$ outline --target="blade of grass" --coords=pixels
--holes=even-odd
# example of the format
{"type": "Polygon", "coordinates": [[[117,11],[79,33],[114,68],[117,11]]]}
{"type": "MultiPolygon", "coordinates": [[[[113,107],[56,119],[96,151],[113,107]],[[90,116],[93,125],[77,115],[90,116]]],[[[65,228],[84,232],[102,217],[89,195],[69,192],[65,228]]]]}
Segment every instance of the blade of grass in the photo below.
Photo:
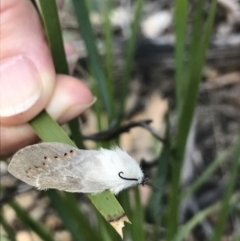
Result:
{"type": "MultiPolygon", "coordinates": [[[[45,29],[47,36],[53,60],[56,73],[69,75],[69,71],[63,44],[63,40],[61,30],[57,9],[56,2],[54,1],[44,0],[40,0],[39,2],[41,9],[42,18],[44,23],[45,29]]],[[[72,134],[72,136],[76,144],[79,148],[83,148],[83,141],[81,137],[82,137],[80,131],[79,122],[77,118],[75,118],[68,123],[72,134]]]]}
{"type": "MultiPolygon", "coordinates": [[[[0,222],[2,226],[7,234],[9,240],[12,241],[16,241],[15,234],[14,230],[12,228],[7,222],[5,219],[4,215],[3,214],[2,209],[0,209],[0,222]]],[[[1,240],[1,236],[0,238],[1,240]]]]}
{"type": "MultiPolygon", "coordinates": [[[[73,142],[69,138],[66,134],[57,123],[53,121],[51,117],[48,115],[46,111],[42,111],[37,117],[33,119],[29,122],[32,127],[37,134],[43,141],[50,142],[60,142],[75,146],[73,142]]],[[[126,217],[125,212],[117,201],[114,195],[108,190],[107,190],[97,195],[87,195],[93,204],[111,225],[113,221],[121,223],[126,217]]]]}
{"type": "Polygon", "coordinates": [[[113,196],[109,190],[104,191],[104,192],[97,195],[88,195],[88,197],[97,209],[103,216],[115,229],[120,235],[122,230],[118,230],[118,228],[116,228],[113,226],[117,223],[121,224],[121,225],[125,223],[123,222],[128,220],[128,219],[124,211],[120,205],[117,201],[117,199],[113,196]],[[110,198],[111,196],[111,200],[110,198]]]}
{"type": "Polygon", "coordinates": [[[39,3],[41,7],[41,11],[42,17],[44,23],[45,29],[48,39],[49,44],[51,51],[54,64],[56,72],[60,74],[69,74],[69,72],[63,45],[63,41],[61,31],[58,15],[56,3],[55,1],[44,0],[40,0],[39,3]]]}
{"type": "Polygon", "coordinates": [[[52,118],[44,109],[39,115],[30,121],[28,122],[42,141],[49,142],[58,142],[65,143],[70,145],[75,146],[75,145],[65,132],[63,130],[52,118]]]}
{"type": "Polygon", "coordinates": [[[190,74],[186,82],[186,88],[182,107],[179,113],[178,124],[178,129],[175,141],[172,152],[173,156],[171,172],[171,179],[169,199],[169,203],[167,215],[167,240],[171,240],[173,236],[177,231],[178,227],[178,211],[180,198],[179,191],[180,176],[184,157],[186,144],[192,120],[197,99],[198,93],[199,84],[201,79],[201,74],[206,54],[208,44],[210,39],[211,31],[215,14],[217,1],[213,0],[210,6],[209,15],[206,21],[206,25],[199,43],[199,51],[195,53],[193,69],[189,70],[190,74]]]}
{"type": "Polygon", "coordinates": [[[180,228],[178,232],[172,240],[173,241],[179,241],[184,240],[184,239],[191,230],[198,224],[203,220],[210,214],[218,209],[220,205],[219,204],[215,204],[199,212],[190,220],[182,227],[180,228]]]}
{"type": "Polygon", "coordinates": [[[240,239],[240,235],[237,234],[233,236],[235,237],[232,238],[232,241],[239,241],[240,239]]]}
{"type": "Polygon", "coordinates": [[[110,122],[113,118],[113,110],[111,105],[108,90],[107,92],[106,80],[102,71],[99,59],[97,48],[95,43],[95,39],[91,24],[89,19],[89,15],[85,0],[72,0],[76,14],[79,27],[81,35],[84,40],[88,54],[88,56],[91,66],[92,72],[94,75],[94,77],[97,81],[101,95],[103,103],[104,106],[107,111],[110,122]]]}
{"type": "Polygon", "coordinates": [[[63,206],[68,206],[71,216],[75,218],[75,221],[80,232],[84,238],[84,240],[94,240],[98,241],[102,240],[101,236],[99,236],[99,235],[95,229],[91,227],[88,221],[82,213],[80,211],[80,215],[78,214],[79,210],[78,208],[78,204],[75,198],[72,194],[70,195],[65,193],[63,200],[63,206]]]}
{"type": "Polygon", "coordinates": [[[218,215],[218,219],[213,236],[210,240],[212,241],[216,241],[220,240],[224,231],[224,226],[226,222],[227,218],[229,203],[231,196],[233,192],[234,188],[238,175],[240,159],[240,137],[237,141],[237,144],[234,150],[233,155],[230,172],[228,184],[221,203],[221,207],[218,215]]]}
{"type": "Polygon", "coordinates": [[[161,218],[162,206],[162,200],[165,190],[166,181],[167,177],[168,167],[170,155],[170,150],[168,145],[164,145],[161,155],[159,159],[159,167],[158,167],[156,176],[154,182],[154,186],[155,186],[159,189],[152,193],[151,198],[150,198],[147,210],[148,215],[149,215],[151,220],[155,221],[155,222],[161,218]]]}
{"type": "MultiPolygon", "coordinates": [[[[143,5],[145,1],[143,0],[137,0],[135,3],[135,9],[132,20],[133,19],[131,31],[131,35],[127,43],[125,57],[125,64],[123,70],[123,75],[121,83],[121,91],[120,106],[118,111],[119,113],[119,117],[123,119],[125,107],[125,103],[127,98],[130,79],[131,71],[133,66],[135,49],[139,28],[139,24],[141,19],[143,5]]],[[[120,122],[122,120],[119,120],[119,124],[120,122]]]]}
{"type": "Polygon", "coordinates": [[[158,223],[159,226],[159,223],[162,216],[162,199],[165,191],[168,171],[170,158],[170,128],[169,113],[167,113],[166,117],[166,121],[167,125],[165,133],[165,141],[162,149],[160,154],[158,166],[156,176],[154,181],[154,185],[159,189],[155,191],[154,191],[150,197],[147,209],[147,213],[152,221],[158,223]]]}
{"type": "Polygon", "coordinates": [[[85,149],[85,147],[83,141],[82,134],[80,130],[81,129],[80,126],[79,121],[76,117],[76,119],[74,119],[68,122],[71,133],[72,138],[74,141],[76,145],[79,149],[85,149]]]}
{"type": "Polygon", "coordinates": [[[4,237],[1,235],[0,236],[0,240],[3,241],[10,241],[8,238],[4,237]]]}
{"type": "MultiPolygon", "coordinates": [[[[70,232],[72,236],[74,241],[81,241],[86,240],[88,239],[83,239],[83,235],[82,234],[78,229],[77,222],[81,221],[81,218],[78,218],[78,221],[73,219],[73,218],[69,213],[69,206],[66,206],[63,200],[63,198],[59,195],[57,191],[53,190],[48,190],[46,193],[50,199],[53,206],[58,213],[61,218],[62,219],[65,226],[70,232]],[[66,207],[68,208],[63,208],[66,207]]],[[[82,217],[79,215],[79,212],[77,212],[78,217],[82,217]]]]}
{"type": "MultiPolygon", "coordinates": [[[[212,205],[199,212],[185,224],[180,228],[178,232],[172,240],[173,241],[182,241],[193,229],[198,224],[202,221],[209,215],[214,212],[215,212],[220,209],[221,206],[220,203],[219,203],[212,205]]],[[[234,204],[239,200],[240,195],[239,194],[237,198],[236,196],[236,200],[234,200],[231,202],[228,210],[230,211],[235,210],[233,209],[238,207],[234,204]]]]}
{"type": "Polygon", "coordinates": [[[226,159],[226,158],[229,154],[232,149],[232,147],[222,153],[217,159],[213,161],[210,165],[194,183],[182,194],[182,198],[187,198],[193,194],[203,183],[207,181],[216,170],[226,159]]]}
{"type": "Polygon", "coordinates": [[[133,208],[132,209],[132,219],[131,232],[132,240],[145,241],[146,239],[146,237],[144,227],[144,208],[142,204],[141,203],[139,189],[139,187],[135,187],[134,190],[134,196],[135,204],[133,208]]]}
{"type": "Polygon", "coordinates": [[[116,233],[113,229],[113,228],[108,225],[107,227],[106,222],[103,222],[103,218],[96,209],[96,213],[95,211],[97,217],[98,227],[97,226],[98,230],[97,228],[98,235],[102,237],[102,240],[107,241],[118,240],[119,238],[116,233]]]}
{"type": "Polygon", "coordinates": [[[216,7],[217,1],[213,0],[209,12],[209,16],[206,22],[206,27],[204,32],[203,32],[201,41],[199,45],[199,51],[195,53],[193,57],[194,61],[193,68],[190,70],[191,74],[187,82],[187,89],[184,98],[183,108],[182,108],[179,116],[178,125],[178,131],[176,137],[176,141],[174,147],[178,159],[183,159],[184,153],[185,148],[193,116],[196,102],[198,95],[198,91],[199,85],[201,78],[202,69],[204,64],[208,44],[210,39],[211,31],[215,14],[216,7]]]}
{"type": "Polygon", "coordinates": [[[186,38],[185,40],[186,33],[187,19],[188,1],[186,0],[175,0],[175,6],[174,19],[176,40],[175,43],[175,67],[176,71],[175,76],[176,94],[176,98],[177,108],[179,110],[182,104],[182,100],[184,95],[184,91],[183,88],[186,83],[184,83],[183,78],[183,65],[184,63],[183,58],[185,50],[186,38]]]}
{"type": "MultiPolygon", "coordinates": [[[[127,216],[132,217],[133,215],[132,216],[131,204],[129,200],[130,200],[130,195],[128,191],[124,192],[120,192],[117,197],[117,198],[121,204],[125,211],[127,215],[127,216]]],[[[131,229],[130,225],[127,225],[124,230],[124,235],[127,236],[131,235],[131,229]]]]}
{"type": "Polygon", "coordinates": [[[12,201],[9,204],[13,210],[14,210],[18,217],[22,222],[30,227],[42,240],[47,241],[54,241],[51,234],[43,228],[41,224],[38,222],[32,219],[25,210],[22,209],[16,202],[12,201]]]}
{"type": "Polygon", "coordinates": [[[113,53],[113,30],[111,25],[110,16],[109,16],[111,12],[113,3],[113,0],[106,0],[105,2],[104,0],[104,5],[102,13],[103,22],[102,20],[104,37],[105,55],[106,75],[106,79],[107,91],[109,96],[109,100],[111,105],[111,109],[113,110],[113,116],[115,111],[114,104],[114,91],[113,70],[113,66],[114,62],[113,53]]]}
{"type": "MultiPolygon", "coordinates": [[[[97,120],[97,127],[100,132],[103,128],[101,118],[101,110],[102,112],[101,104],[102,103],[98,102],[94,105],[93,109],[94,107],[94,112],[96,116],[97,120]]],[[[94,95],[98,98],[100,97],[99,89],[98,89],[96,84],[94,82],[92,85],[92,90],[94,95]]]]}
{"type": "Polygon", "coordinates": [[[235,210],[236,208],[237,210],[240,204],[240,194],[238,191],[238,195],[236,199],[232,204],[230,207],[229,213],[232,214],[235,210]]]}
{"type": "MultiPolygon", "coordinates": [[[[193,20],[191,28],[190,38],[191,40],[190,45],[187,50],[187,56],[188,60],[184,71],[185,73],[184,77],[187,81],[194,73],[195,69],[197,70],[198,66],[195,68],[196,62],[198,58],[198,53],[200,49],[199,46],[199,39],[201,39],[202,35],[202,31],[198,31],[203,28],[204,21],[203,17],[204,13],[204,6],[205,0],[197,0],[195,4],[197,4],[196,5],[193,10],[193,20]]],[[[182,99],[185,93],[185,89],[184,88],[182,99]]]]}

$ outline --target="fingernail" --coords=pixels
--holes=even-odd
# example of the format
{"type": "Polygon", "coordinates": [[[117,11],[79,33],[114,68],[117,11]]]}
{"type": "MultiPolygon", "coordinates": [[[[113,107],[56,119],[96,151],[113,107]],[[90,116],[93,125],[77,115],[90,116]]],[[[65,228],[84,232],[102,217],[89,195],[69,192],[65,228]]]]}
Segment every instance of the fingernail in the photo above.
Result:
{"type": "Polygon", "coordinates": [[[1,81],[0,96],[0,117],[7,117],[15,115],[24,112],[34,105],[40,97],[42,92],[42,83],[41,78],[37,69],[30,59],[22,56],[6,59],[1,63],[0,68],[1,81]]]}

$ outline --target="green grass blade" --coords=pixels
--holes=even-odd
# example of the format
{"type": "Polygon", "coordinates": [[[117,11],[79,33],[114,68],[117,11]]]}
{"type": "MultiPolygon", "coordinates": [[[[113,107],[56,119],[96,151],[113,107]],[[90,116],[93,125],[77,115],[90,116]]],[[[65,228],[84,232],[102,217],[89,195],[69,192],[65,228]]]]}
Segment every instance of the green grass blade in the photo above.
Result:
{"type": "MultiPolygon", "coordinates": [[[[38,116],[30,121],[30,124],[41,139],[46,142],[60,142],[75,146],[73,142],[69,138],[66,134],[57,123],[53,121],[51,117],[48,115],[46,111],[42,111],[38,116]]],[[[97,195],[88,195],[88,197],[94,205],[108,222],[111,224],[112,220],[117,220],[122,221],[126,217],[124,211],[113,194],[108,190],[107,190],[97,195]]]]}
{"type": "MultiPolygon", "coordinates": [[[[12,228],[7,222],[5,219],[4,214],[3,216],[2,208],[0,211],[0,222],[2,226],[7,234],[9,241],[16,241],[15,234],[14,230],[12,228]]],[[[1,235],[0,238],[1,240],[1,235]]]]}
{"type": "MultiPolygon", "coordinates": [[[[53,206],[58,213],[62,220],[65,226],[70,232],[72,236],[74,241],[83,241],[88,239],[83,239],[83,235],[79,231],[77,225],[78,224],[76,220],[74,220],[72,216],[69,213],[69,206],[66,206],[64,202],[62,197],[59,195],[57,191],[53,190],[50,190],[46,192],[46,193],[50,199],[53,206]]],[[[79,214],[79,211],[76,213],[79,214]]]]}
{"type": "Polygon", "coordinates": [[[58,142],[65,143],[70,145],[75,146],[75,145],[65,132],[63,130],[51,117],[44,109],[39,115],[30,121],[29,122],[29,123],[41,140],[47,142],[58,142]]]}
{"type": "Polygon", "coordinates": [[[240,239],[240,235],[237,234],[233,236],[235,237],[232,238],[232,241],[239,241],[240,239]]]}
{"type": "Polygon", "coordinates": [[[210,39],[211,31],[215,14],[217,1],[213,0],[211,4],[208,17],[206,21],[205,28],[203,32],[202,37],[199,42],[199,51],[195,53],[193,69],[189,70],[189,77],[186,82],[186,87],[182,107],[179,113],[178,124],[178,129],[174,145],[173,146],[173,156],[171,176],[171,184],[169,200],[169,206],[167,214],[168,225],[167,230],[167,240],[171,240],[173,236],[177,231],[178,227],[178,220],[179,194],[179,189],[180,177],[182,166],[188,135],[192,121],[195,107],[198,95],[198,91],[199,85],[201,78],[201,74],[207,50],[207,47],[210,39]]]}
{"type": "Polygon", "coordinates": [[[113,30],[111,25],[110,16],[112,10],[113,0],[106,0],[105,2],[104,0],[104,5],[102,13],[102,17],[103,21],[102,20],[104,38],[105,54],[106,75],[107,92],[108,92],[110,104],[111,104],[111,108],[113,111],[113,116],[115,111],[114,100],[114,80],[113,69],[114,65],[113,46],[113,30]]]}
{"type": "Polygon", "coordinates": [[[98,225],[97,230],[98,234],[102,239],[102,240],[106,241],[119,240],[120,238],[117,234],[113,228],[108,225],[106,225],[106,223],[103,219],[103,218],[96,209],[96,213],[98,225]]]}
{"type": "Polygon", "coordinates": [[[135,3],[135,11],[133,15],[133,19],[131,31],[131,35],[128,41],[126,48],[125,59],[125,63],[123,71],[123,75],[121,85],[121,96],[120,103],[119,116],[123,118],[123,113],[125,109],[125,104],[128,93],[129,84],[131,72],[132,71],[134,55],[135,51],[135,47],[139,29],[139,25],[141,18],[143,5],[145,1],[143,0],[137,0],[135,3]]]}
{"type": "Polygon", "coordinates": [[[69,74],[69,72],[65,54],[63,43],[62,35],[58,15],[56,3],[55,1],[44,0],[40,0],[39,3],[41,7],[42,18],[44,23],[45,29],[48,39],[56,72],[58,73],[65,74],[69,74]]]}
{"type": "Polygon", "coordinates": [[[216,241],[220,240],[224,231],[224,226],[226,222],[227,218],[229,203],[232,194],[237,180],[239,168],[240,160],[240,137],[237,141],[237,144],[235,148],[233,153],[233,157],[231,165],[229,179],[227,187],[224,193],[224,195],[221,204],[221,208],[219,212],[217,224],[213,235],[211,239],[211,241],[216,241]]]}
{"type": "Polygon", "coordinates": [[[95,43],[95,39],[91,24],[89,19],[89,15],[86,3],[86,1],[84,0],[78,1],[80,0],[72,0],[76,14],[80,30],[81,35],[84,40],[88,54],[88,58],[89,58],[92,71],[93,74],[98,83],[101,95],[102,100],[105,108],[106,108],[108,114],[109,120],[112,120],[113,116],[113,112],[112,108],[110,104],[109,97],[106,84],[106,80],[103,73],[100,63],[97,48],[95,43]]]}
{"type": "Polygon", "coordinates": [[[180,228],[178,232],[172,240],[173,241],[179,241],[184,240],[184,239],[191,230],[198,224],[205,219],[208,215],[214,211],[216,211],[219,207],[219,205],[217,204],[215,204],[199,212],[190,220],[182,227],[180,228]]]}
{"type": "Polygon", "coordinates": [[[176,71],[175,75],[176,97],[177,108],[179,111],[181,104],[182,106],[182,101],[184,94],[184,85],[187,83],[184,83],[183,78],[183,66],[184,68],[183,56],[185,55],[186,39],[186,33],[187,19],[188,1],[186,0],[175,0],[175,6],[174,19],[176,40],[175,45],[175,67],[176,71]]]}
{"type": "MultiPolygon", "coordinates": [[[[65,74],[69,75],[68,65],[67,62],[64,48],[63,41],[60,24],[58,16],[57,8],[56,3],[54,0],[53,1],[45,0],[40,0],[39,3],[41,8],[42,18],[44,23],[45,29],[47,36],[53,60],[56,73],[61,74],[65,74]]],[[[70,130],[72,134],[72,136],[76,144],[79,148],[83,148],[83,142],[81,136],[78,118],[71,120],[69,123],[70,130]]]]}
{"type": "MultiPolygon", "coordinates": [[[[198,61],[199,55],[199,49],[200,51],[199,44],[199,39],[201,39],[203,32],[198,30],[203,29],[204,19],[203,20],[204,11],[204,6],[205,0],[197,0],[196,2],[196,6],[193,10],[193,21],[191,29],[190,39],[191,41],[186,54],[188,59],[184,72],[185,72],[184,78],[188,80],[188,79],[192,77],[190,76],[194,74],[195,70],[198,70],[199,68],[196,64],[197,59],[198,61]]],[[[185,94],[185,90],[184,89],[183,94],[185,94]]]]}
{"type": "Polygon", "coordinates": [[[139,189],[139,187],[135,187],[137,188],[134,188],[134,195],[135,205],[132,211],[132,221],[131,230],[132,240],[145,241],[146,239],[146,237],[144,227],[144,208],[142,204],[141,203],[139,189]]]}
{"type": "Polygon", "coordinates": [[[207,44],[209,41],[212,26],[213,22],[213,18],[215,14],[216,4],[216,0],[214,0],[213,6],[209,13],[209,19],[207,20],[206,27],[207,27],[205,32],[203,32],[202,39],[200,44],[199,51],[196,53],[194,69],[190,70],[191,74],[190,78],[188,80],[187,84],[187,88],[182,110],[181,110],[178,122],[178,130],[176,138],[175,147],[174,145],[175,150],[174,150],[177,157],[176,159],[180,159],[180,162],[183,158],[187,139],[191,124],[195,106],[198,94],[198,89],[201,78],[201,74],[204,62],[207,49],[207,44]]]}
{"type": "Polygon", "coordinates": [[[109,190],[107,190],[97,195],[88,195],[89,198],[94,205],[104,217],[110,223],[117,220],[121,218],[126,218],[125,213],[115,197],[116,196],[113,196],[109,190]]]}
{"type": "Polygon", "coordinates": [[[0,236],[0,240],[3,241],[12,241],[8,239],[9,238],[3,237],[1,234],[0,236]]]}
{"type": "Polygon", "coordinates": [[[22,209],[17,203],[12,201],[9,204],[11,207],[16,213],[19,219],[31,228],[42,240],[47,241],[54,241],[51,234],[43,228],[41,224],[38,222],[32,219],[25,210],[22,209]]]}
{"type": "Polygon", "coordinates": [[[240,204],[240,194],[238,191],[238,195],[236,199],[232,204],[230,207],[229,213],[232,214],[235,210],[236,208],[237,210],[240,204]]]}
{"type": "MultiPolygon", "coordinates": [[[[127,215],[128,216],[132,218],[133,217],[132,213],[131,204],[129,200],[130,200],[130,194],[127,190],[126,192],[120,192],[117,197],[118,201],[119,200],[127,215]]],[[[127,225],[125,229],[123,230],[125,231],[124,235],[126,236],[130,236],[131,234],[131,229],[130,225],[127,225]]]]}
{"type": "Polygon", "coordinates": [[[160,217],[161,219],[162,205],[162,200],[165,190],[168,168],[169,159],[170,155],[170,151],[168,146],[164,146],[161,155],[159,159],[159,165],[156,177],[154,182],[154,186],[158,187],[158,190],[157,190],[153,192],[149,202],[147,211],[150,216],[151,220],[157,221],[160,217]]]}
{"type": "Polygon", "coordinates": [[[182,194],[182,198],[187,198],[193,194],[203,183],[207,181],[216,170],[226,159],[226,158],[229,154],[232,149],[232,147],[228,150],[224,151],[217,159],[213,161],[210,165],[194,183],[182,194]]]}
{"type": "MultiPolygon", "coordinates": [[[[192,230],[209,215],[214,212],[215,212],[220,209],[221,206],[220,203],[218,203],[213,205],[212,205],[199,212],[185,224],[180,228],[178,232],[172,240],[173,241],[182,241],[191,231],[192,230]]],[[[235,211],[237,208],[237,203],[239,203],[240,197],[240,196],[238,193],[238,197],[234,198],[237,200],[233,200],[230,204],[229,209],[228,207],[229,214],[231,211],[235,211]]]]}
{"type": "Polygon", "coordinates": [[[69,209],[72,216],[73,217],[75,218],[77,224],[80,231],[83,235],[85,240],[91,240],[98,241],[102,240],[97,231],[97,230],[90,226],[90,224],[83,214],[82,213],[78,214],[79,210],[78,205],[78,203],[75,198],[74,195],[65,193],[63,200],[64,202],[64,206],[69,206],[69,209]]]}
{"type": "Polygon", "coordinates": [[[82,134],[80,131],[80,126],[79,121],[77,118],[68,122],[71,133],[72,138],[74,141],[76,145],[79,149],[85,149],[85,148],[83,141],[82,134]]]}
{"type": "Polygon", "coordinates": [[[188,135],[190,128],[194,112],[196,102],[198,95],[198,91],[199,85],[201,78],[202,69],[204,64],[207,48],[210,38],[211,31],[215,14],[217,1],[213,0],[210,9],[208,18],[206,22],[205,31],[203,32],[201,41],[199,44],[199,51],[195,52],[194,60],[193,69],[189,70],[191,74],[187,82],[187,87],[186,94],[184,97],[183,109],[182,107],[179,117],[178,124],[178,130],[176,138],[175,149],[176,154],[178,159],[182,160],[183,158],[186,144],[188,135]]]}
{"type": "Polygon", "coordinates": [[[58,192],[51,190],[51,191],[47,193],[56,209],[64,222],[66,226],[71,232],[74,236],[74,240],[78,241],[85,240],[89,240],[94,239],[92,240],[100,241],[101,239],[95,230],[91,227],[89,223],[82,213],[79,211],[78,204],[73,194],[68,193],[64,193],[61,197],[58,192]],[[68,207],[67,210],[62,208],[64,207],[68,207]]]}

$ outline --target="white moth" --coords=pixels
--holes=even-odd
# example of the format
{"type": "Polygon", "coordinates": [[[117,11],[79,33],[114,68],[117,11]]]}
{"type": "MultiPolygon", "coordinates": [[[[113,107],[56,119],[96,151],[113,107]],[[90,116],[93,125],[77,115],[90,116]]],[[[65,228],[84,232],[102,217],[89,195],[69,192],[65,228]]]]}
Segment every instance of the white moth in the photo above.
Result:
{"type": "Polygon", "coordinates": [[[39,189],[56,189],[71,192],[78,192],[96,194],[108,189],[114,194],[118,193],[122,190],[138,184],[144,185],[145,181],[144,175],[138,163],[125,152],[118,147],[116,147],[110,150],[102,148],[98,150],[81,150],[66,144],[58,143],[42,143],[26,147],[18,151],[13,157],[8,167],[8,171],[14,176],[30,185],[37,187],[39,189]]]}

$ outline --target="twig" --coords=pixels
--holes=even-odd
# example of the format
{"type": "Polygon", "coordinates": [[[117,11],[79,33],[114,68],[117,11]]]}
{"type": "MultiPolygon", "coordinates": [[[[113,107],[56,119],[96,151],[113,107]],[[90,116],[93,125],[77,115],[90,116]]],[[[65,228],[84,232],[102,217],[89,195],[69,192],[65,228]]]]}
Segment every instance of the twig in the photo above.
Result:
{"type": "Polygon", "coordinates": [[[147,130],[157,139],[162,142],[164,142],[164,139],[157,134],[149,125],[152,121],[153,120],[140,120],[142,121],[135,122],[131,122],[118,128],[119,129],[109,129],[105,131],[99,132],[95,134],[87,135],[83,135],[83,139],[87,140],[100,141],[107,141],[113,139],[117,137],[121,134],[127,132],[129,132],[129,130],[135,127],[141,127],[147,130]]]}

